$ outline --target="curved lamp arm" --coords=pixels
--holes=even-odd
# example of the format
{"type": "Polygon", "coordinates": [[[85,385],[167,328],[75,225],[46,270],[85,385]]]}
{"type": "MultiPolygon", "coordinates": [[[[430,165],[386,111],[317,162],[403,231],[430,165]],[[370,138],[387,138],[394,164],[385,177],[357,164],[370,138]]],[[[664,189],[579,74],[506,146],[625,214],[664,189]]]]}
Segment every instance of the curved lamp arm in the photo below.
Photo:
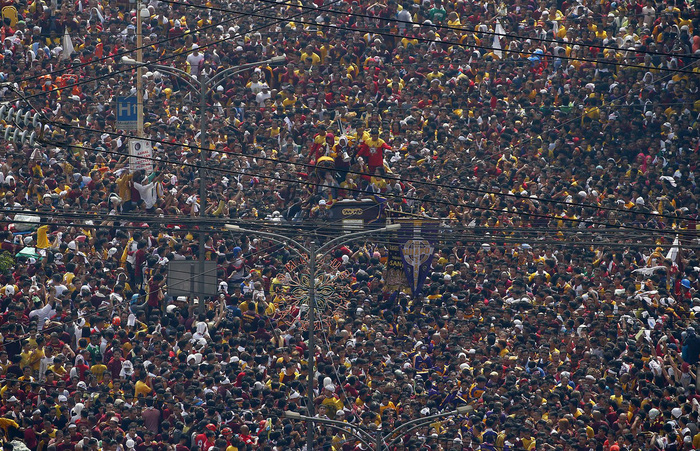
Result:
{"type": "MultiPolygon", "coordinates": [[[[382,232],[398,230],[401,226],[398,224],[393,224],[382,228],[372,230],[356,232],[339,236],[332,239],[316,250],[317,254],[323,255],[340,243],[349,241],[369,235],[382,232]]],[[[268,237],[281,244],[286,244],[283,242],[289,242],[298,249],[310,255],[311,252],[308,248],[298,242],[283,235],[272,232],[259,231],[243,228],[237,225],[228,224],[224,226],[227,230],[250,233],[268,237]]]]}
{"type": "Polygon", "coordinates": [[[308,248],[295,240],[287,237],[283,235],[272,232],[260,231],[248,229],[232,224],[225,224],[224,228],[233,232],[241,232],[255,234],[264,236],[279,244],[287,245],[289,242],[299,256],[303,252],[308,254],[312,253],[308,248]]]}
{"type": "Polygon", "coordinates": [[[193,90],[200,95],[201,85],[194,84],[191,80],[197,80],[192,75],[180,69],[174,67],[157,64],[151,64],[145,63],[144,66],[151,67],[160,71],[165,72],[178,77],[183,81],[193,90]]]}
{"type": "Polygon", "coordinates": [[[388,437],[404,428],[409,427],[405,432],[400,433],[400,435],[384,445],[388,448],[401,438],[401,436],[411,432],[430,423],[431,421],[449,416],[453,416],[465,414],[473,410],[471,406],[460,406],[453,410],[426,417],[415,419],[402,424],[388,434],[386,437],[388,437]]]}
{"type": "Polygon", "coordinates": [[[321,423],[350,434],[370,449],[372,446],[364,439],[359,435],[359,431],[367,436],[365,438],[369,438],[370,442],[374,440],[374,437],[368,432],[363,429],[348,423],[343,422],[336,420],[306,416],[293,411],[285,411],[283,417],[294,420],[298,420],[309,421],[313,423],[321,423]],[[354,432],[358,430],[358,433],[354,432]]]}
{"type": "Polygon", "coordinates": [[[283,64],[287,61],[285,56],[276,56],[269,59],[230,67],[220,72],[215,73],[212,77],[207,80],[208,87],[207,94],[213,90],[219,81],[227,76],[231,76],[257,66],[264,64],[268,64],[274,66],[278,66],[283,64]]]}

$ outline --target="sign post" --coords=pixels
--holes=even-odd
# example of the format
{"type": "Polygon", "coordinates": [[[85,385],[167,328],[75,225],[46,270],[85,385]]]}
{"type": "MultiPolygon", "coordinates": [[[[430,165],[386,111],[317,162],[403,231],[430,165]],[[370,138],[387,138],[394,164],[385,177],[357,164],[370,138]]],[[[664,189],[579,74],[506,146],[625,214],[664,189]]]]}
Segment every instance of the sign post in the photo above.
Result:
{"type": "Polygon", "coordinates": [[[131,139],[129,141],[129,153],[130,155],[129,168],[132,173],[139,170],[143,170],[147,175],[153,172],[153,153],[152,144],[149,140],[131,139]]]}
{"type": "Polygon", "coordinates": [[[116,112],[116,127],[118,130],[131,131],[137,130],[138,126],[138,110],[136,97],[130,96],[132,97],[117,97],[116,100],[117,105],[116,112]]]}
{"type": "Polygon", "coordinates": [[[432,220],[408,220],[406,221],[400,221],[401,227],[399,231],[399,249],[404,265],[405,274],[414,296],[419,295],[431,267],[440,222],[432,220]]]}

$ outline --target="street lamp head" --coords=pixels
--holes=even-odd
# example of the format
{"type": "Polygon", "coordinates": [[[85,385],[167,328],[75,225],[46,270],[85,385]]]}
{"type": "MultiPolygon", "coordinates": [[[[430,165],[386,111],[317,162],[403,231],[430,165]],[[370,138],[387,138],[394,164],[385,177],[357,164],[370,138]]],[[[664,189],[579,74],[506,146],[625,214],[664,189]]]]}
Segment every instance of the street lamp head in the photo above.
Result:
{"type": "Polygon", "coordinates": [[[461,405],[456,407],[456,413],[459,415],[464,415],[472,411],[474,411],[473,410],[472,406],[466,405],[461,405]]]}
{"type": "Polygon", "coordinates": [[[234,231],[240,231],[241,229],[241,227],[237,225],[229,224],[227,224],[223,227],[227,230],[234,231]]]}
{"type": "Polygon", "coordinates": [[[139,62],[131,58],[125,56],[121,58],[121,63],[123,64],[135,66],[142,65],[144,64],[139,62]]]}
{"type": "Polygon", "coordinates": [[[285,411],[284,413],[284,417],[289,419],[296,420],[301,419],[302,417],[302,415],[297,412],[291,411],[285,411]]]}
{"type": "Polygon", "coordinates": [[[384,227],[385,232],[386,231],[395,231],[400,229],[401,228],[401,224],[391,224],[384,227]]]}
{"type": "Polygon", "coordinates": [[[286,56],[277,56],[273,57],[268,60],[268,64],[273,67],[282,66],[286,64],[286,56]]]}

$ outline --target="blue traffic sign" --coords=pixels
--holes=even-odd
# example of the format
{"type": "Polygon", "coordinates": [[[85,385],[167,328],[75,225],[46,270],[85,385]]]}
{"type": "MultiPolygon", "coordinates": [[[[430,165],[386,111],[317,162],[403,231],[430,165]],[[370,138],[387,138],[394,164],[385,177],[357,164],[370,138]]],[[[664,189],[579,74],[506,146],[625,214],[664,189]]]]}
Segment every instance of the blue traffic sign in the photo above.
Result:
{"type": "Polygon", "coordinates": [[[117,105],[116,112],[116,128],[122,130],[136,130],[138,117],[137,110],[137,100],[135,96],[129,97],[117,97],[116,100],[117,105]]]}

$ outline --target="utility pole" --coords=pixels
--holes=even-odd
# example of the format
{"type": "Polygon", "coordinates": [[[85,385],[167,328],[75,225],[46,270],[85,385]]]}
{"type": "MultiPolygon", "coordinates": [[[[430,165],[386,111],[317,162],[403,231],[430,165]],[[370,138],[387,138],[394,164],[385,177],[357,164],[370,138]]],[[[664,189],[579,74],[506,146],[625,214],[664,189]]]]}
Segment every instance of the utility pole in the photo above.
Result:
{"type": "Polygon", "coordinates": [[[207,163],[207,128],[206,105],[207,87],[201,66],[198,75],[199,82],[200,106],[200,157],[199,174],[200,184],[199,188],[200,208],[199,255],[199,281],[198,288],[200,300],[199,303],[199,313],[203,314],[205,310],[204,302],[205,292],[204,280],[206,253],[205,252],[205,240],[206,236],[204,230],[205,225],[203,220],[207,206],[206,179],[206,172],[205,167],[207,163]]]}
{"type": "Polygon", "coordinates": [[[136,14],[137,18],[136,31],[137,60],[138,64],[137,69],[137,81],[136,85],[137,93],[137,135],[140,139],[144,137],[144,120],[143,97],[143,71],[142,30],[141,0],[137,0],[136,7],[136,14]]]}
{"type": "MultiPolygon", "coordinates": [[[[315,289],[316,269],[316,244],[312,240],[309,246],[309,285],[308,290],[309,296],[308,309],[309,307],[308,318],[308,381],[307,392],[308,414],[311,418],[315,416],[314,395],[314,378],[315,374],[314,365],[315,339],[315,327],[316,294],[315,289]]],[[[313,451],[314,435],[314,425],[312,421],[309,421],[307,427],[307,451],[313,451]]]]}

